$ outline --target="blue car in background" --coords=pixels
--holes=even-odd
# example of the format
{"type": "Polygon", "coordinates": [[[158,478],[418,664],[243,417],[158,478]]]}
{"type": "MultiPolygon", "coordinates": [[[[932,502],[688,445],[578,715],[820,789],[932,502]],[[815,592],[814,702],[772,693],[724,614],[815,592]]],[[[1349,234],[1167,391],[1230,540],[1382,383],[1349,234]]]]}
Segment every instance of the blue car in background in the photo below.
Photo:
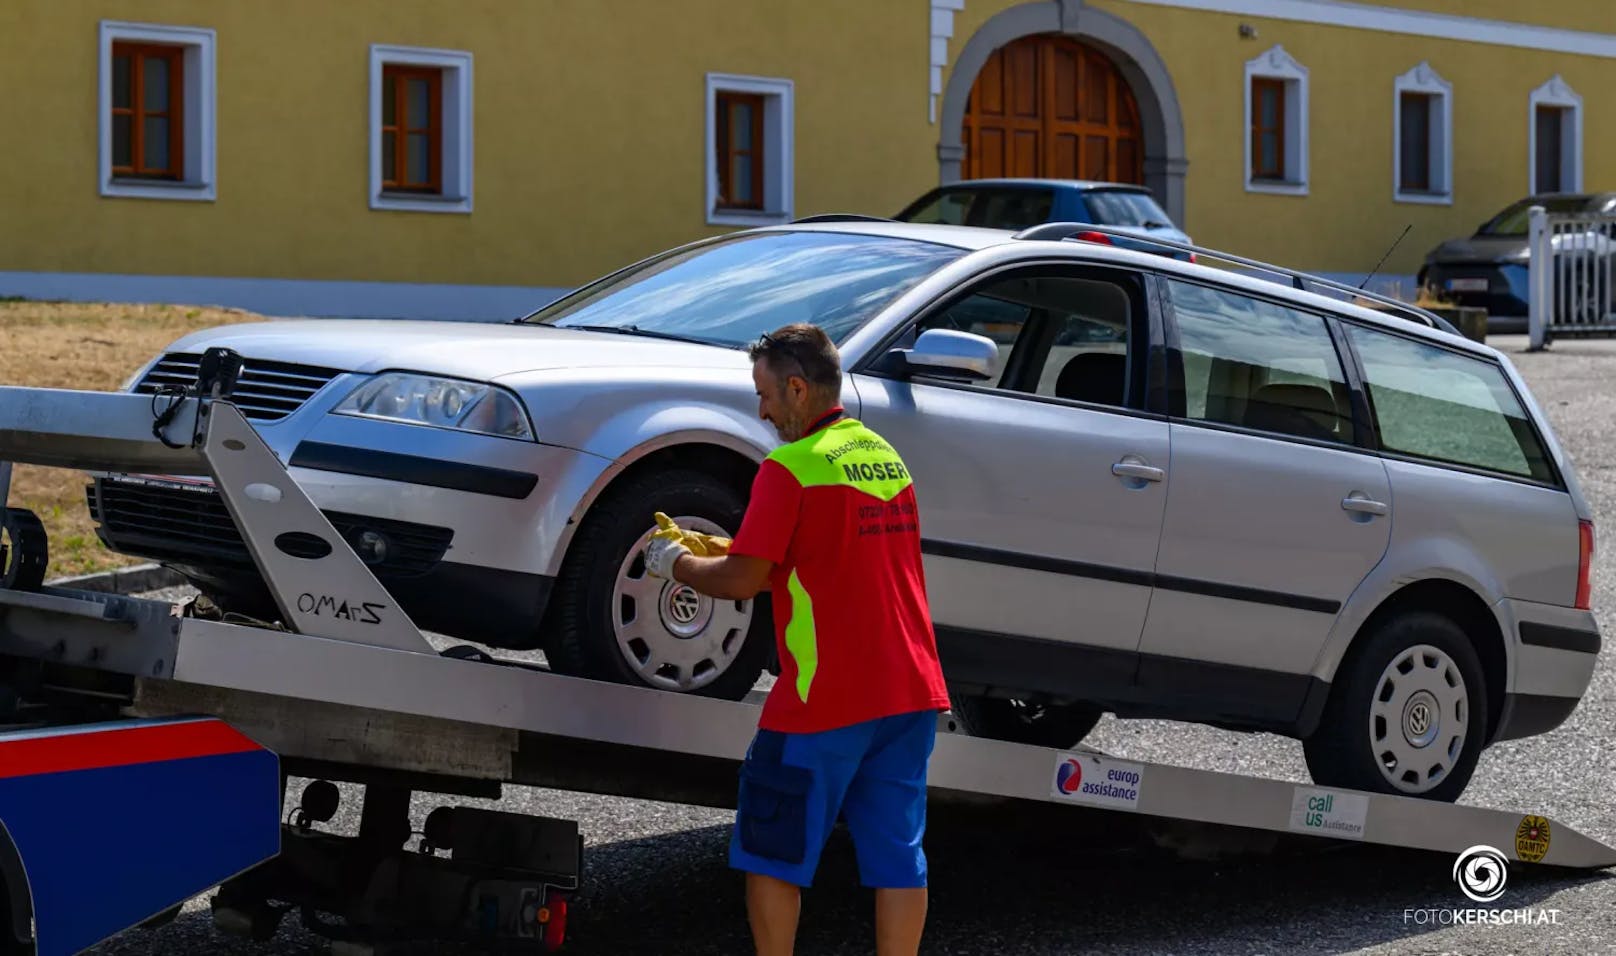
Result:
{"type": "MultiPolygon", "coordinates": [[[[1149,190],[1139,185],[1095,181],[1025,178],[967,180],[938,187],[921,196],[894,217],[899,221],[986,227],[1016,231],[1047,222],[1089,223],[1146,237],[1187,244],[1191,241],[1170,219],[1149,190]]],[[[1143,242],[1135,244],[1096,233],[1091,239],[1194,262],[1194,254],[1143,242]]]]}

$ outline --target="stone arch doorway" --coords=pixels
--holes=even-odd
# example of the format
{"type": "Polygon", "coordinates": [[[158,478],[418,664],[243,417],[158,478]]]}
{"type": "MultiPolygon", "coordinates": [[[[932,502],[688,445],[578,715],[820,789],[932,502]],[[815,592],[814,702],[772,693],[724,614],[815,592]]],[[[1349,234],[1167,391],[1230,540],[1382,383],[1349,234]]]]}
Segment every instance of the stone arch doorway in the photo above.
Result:
{"type": "Polygon", "coordinates": [[[961,133],[963,179],[1009,176],[1028,176],[1144,183],[1144,152],[1138,105],[1127,79],[1105,52],[1069,36],[1045,34],[1021,37],[993,51],[977,75],[968,98],[961,133]]]}
{"type": "Polygon", "coordinates": [[[965,178],[966,145],[963,139],[967,109],[978,78],[994,53],[1026,37],[1059,36],[1103,54],[1126,85],[1134,100],[1140,156],[1135,167],[1178,226],[1187,228],[1185,212],[1185,182],[1188,165],[1183,121],[1172,77],[1155,47],[1139,29],[1115,14],[1084,6],[1082,0],[1035,0],[1003,10],[987,20],[957,51],[943,95],[938,119],[939,135],[938,151],[940,183],[949,183],[965,178]]]}

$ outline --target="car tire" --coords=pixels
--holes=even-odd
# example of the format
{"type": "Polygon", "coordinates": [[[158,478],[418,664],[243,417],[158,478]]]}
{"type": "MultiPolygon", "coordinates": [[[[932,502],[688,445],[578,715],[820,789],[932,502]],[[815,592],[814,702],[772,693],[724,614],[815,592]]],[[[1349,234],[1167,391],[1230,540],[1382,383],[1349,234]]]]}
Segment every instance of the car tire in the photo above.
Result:
{"type": "Polygon", "coordinates": [[[1067,748],[1077,745],[1090,733],[1104,714],[1099,708],[1081,704],[1031,705],[1006,698],[952,694],[954,714],[968,735],[1050,748],[1067,748]]]}
{"type": "Polygon", "coordinates": [[[1452,802],[1463,793],[1486,741],[1488,691],[1478,654],[1464,631],[1449,618],[1432,612],[1419,611],[1397,615],[1375,628],[1341,663],[1318,729],[1303,743],[1311,776],[1318,785],[1452,802]]]}
{"type": "Polygon", "coordinates": [[[611,491],[589,511],[573,541],[553,593],[549,618],[555,629],[546,644],[546,658],[557,673],[734,700],[747,696],[767,663],[773,646],[772,616],[766,591],[748,602],[750,620],[718,636],[718,625],[740,613],[737,604],[700,596],[697,615],[708,614],[706,626],[692,638],[679,637],[666,627],[676,584],[651,577],[643,572],[643,549],[655,527],[654,515],[658,510],[676,518],[695,518],[710,523],[701,529],[733,537],[747,509],[744,497],[723,481],[698,471],[679,469],[639,475],[611,491]],[[719,641],[722,664],[708,657],[709,671],[700,673],[701,663],[683,669],[688,687],[679,687],[675,678],[647,671],[655,658],[699,653],[698,644],[680,645],[681,641],[719,641]],[[632,582],[638,596],[623,591],[637,570],[632,582]],[[633,616],[634,622],[624,626],[623,616],[633,616]],[[644,648],[643,659],[631,661],[644,648]]]}

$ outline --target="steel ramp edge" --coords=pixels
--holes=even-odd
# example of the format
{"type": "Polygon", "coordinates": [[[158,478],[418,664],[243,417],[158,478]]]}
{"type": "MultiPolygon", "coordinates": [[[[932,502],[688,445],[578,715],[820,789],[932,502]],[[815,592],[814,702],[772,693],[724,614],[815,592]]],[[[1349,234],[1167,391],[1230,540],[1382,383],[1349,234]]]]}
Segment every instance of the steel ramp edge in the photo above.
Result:
{"type": "MultiPolygon", "coordinates": [[[[740,760],[756,730],[756,705],[563,676],[546,672],[196,620],[184,621],[173,678],[190,683],[720,759],[740,760]]],[[[1169,819],[1453,853],[1484,843],[1517,861],[1578,868],[1616,867],[1616,850],[1542,815],[1337,789],[1112,757],[1087,749],[1063,751],[944,733],[937,738],[929,786],[981,796],[1075,804],[1169,819]],[[1079,778],[1109,784],[1117,795],[1086,796],[1081,785],[1070,794],[1073,762],[1081,764],[1079,778]],[[1546,846],[1527,837],[1532,825],[1547,835],[1546,846]]]]}

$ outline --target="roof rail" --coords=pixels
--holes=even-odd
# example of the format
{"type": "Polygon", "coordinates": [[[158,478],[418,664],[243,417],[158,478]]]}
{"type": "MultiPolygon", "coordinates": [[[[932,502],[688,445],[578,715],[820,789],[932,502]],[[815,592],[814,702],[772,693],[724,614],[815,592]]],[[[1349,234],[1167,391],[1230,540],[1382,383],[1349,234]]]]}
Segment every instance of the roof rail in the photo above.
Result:
{"type": "Polygon", "coordinates": [[[1294,288],[1303,291],[1330,290],[1378,303],[1418,323],[1457,335],[1463,334],[1444,318],[1419,307],[1383,294],[1356,287],[1308,273],[1200,246],[1146,236],[1109,227],[1084,223],[1066,222],[1041,224],[1017,232],[1013,238],[1030,240],[1063,241],[1073,240],[1085,233],[1124,239],[1195,254],[1198,259],[1207,258],[1265,271],[1286,277],[1294,288]]]}
{"type": "Polygon", "coordinates": [[[792,224],[831,222],[894,222],[895,220],[889,218],[855,213],[828,213],[824,214],[813,215],[792,220],[792,224]]]}

